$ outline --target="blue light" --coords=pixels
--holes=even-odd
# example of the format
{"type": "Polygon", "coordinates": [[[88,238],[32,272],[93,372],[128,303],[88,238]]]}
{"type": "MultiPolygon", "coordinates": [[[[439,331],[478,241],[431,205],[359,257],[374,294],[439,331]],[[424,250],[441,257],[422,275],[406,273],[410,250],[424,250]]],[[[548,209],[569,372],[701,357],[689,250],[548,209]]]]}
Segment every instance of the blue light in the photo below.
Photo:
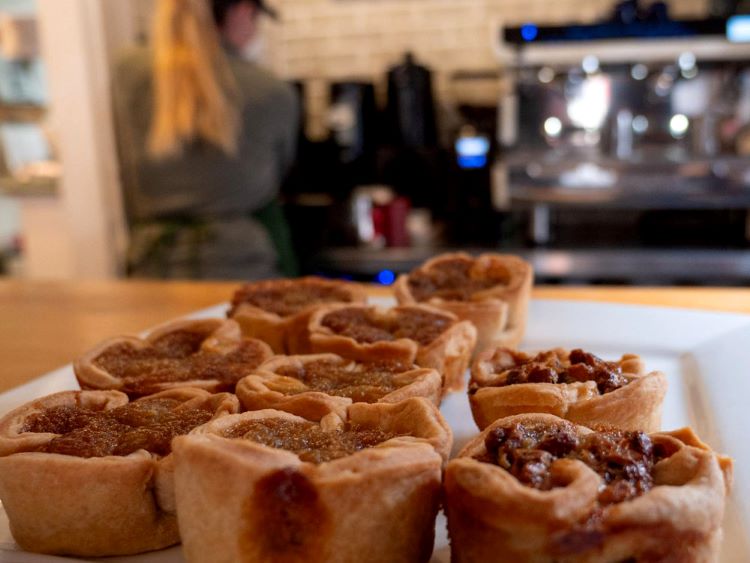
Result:
{"type": "Polygon", "coordinates": [[[376,281],[380,284],[385,285],[389,285],[393,284],[396,278],[395,273],[389,270],[383,270],[378,273],[376,277],[376,281]]]}
{"type": "Polygon", "coordinates": [[[731,42],[736,43],[750,42],[750,16],[746,15],[731,16],[727,21],[726,30],[727,39],[731,42]]]}
{"type": "Polygon", "coordinates": [[[490,143],[488,138],[483,136],[468,136],[459,138],[455,144],[456,153],[459,167],[465,169],[474,169],[483,168],[488,163],[488,153],[490,149],[490,143]]]}
{"type": "Polygon", "coordinates": [[[479,169],[484,167],[487,165],[488,159],[486,155],[462,156],[460,155],[458,158],[458,164],[460,168],[465,169],[479,169]]]}
{"type": "Polygon", "coordinates": [[[528,42],[533,41],[537,38],[538,34],[538,28],[535,24],[528,23],[521,26],[521,35],[524,40],[528,42]]]}
{"type": "Polygon", "coordinates": [[[465,136],[458,139],[455,144],[455,148],[457,153],[462,156],[473,156],[486,155],[490,149],[490,143],[488,137],[476,135],[477,136],[465,136]]]}

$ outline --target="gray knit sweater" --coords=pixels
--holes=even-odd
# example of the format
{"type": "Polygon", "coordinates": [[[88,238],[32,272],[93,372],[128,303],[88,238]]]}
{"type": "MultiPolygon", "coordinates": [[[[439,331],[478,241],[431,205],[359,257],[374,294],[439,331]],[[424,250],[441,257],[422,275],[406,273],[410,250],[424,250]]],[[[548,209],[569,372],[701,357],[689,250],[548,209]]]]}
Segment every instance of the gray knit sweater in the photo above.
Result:
{"type": "Polygon", "coordinates": [[[275,272],[275,252],[264,230],[248,215],[277,198],[282,181],[293,161],[298,129],[299,113],[296,95],[291,87],[256,65],[228,52],[230,67],[239,87],[242,123],[237,157],[230,157],[203,143],[193,143],[178,157],[155,161],[147,153],[147,140],[153,108],[152,53],[148,48],[135,48],[122,56],[114,71],[113,93],[125,204],[131,227],[131,263],[136,275],[167,277],[265,277],[275,272]],[[163,243],[156,263],[142,264],[147,254],[153,255],[153,241],[159,238],[159,224],[175,230],[174,218],[180,222],[196,220],[202,223],[200,236],[185,234],[169,237],[171,241],[165,248],[163,243]],[[167,265],[182,255],[190,256],[190,264],[167,265]],[[229,240],[237,248],[224,248],[229,240]],[[148,226],[146,235],[142,232],[144,223],[148,226]]]}

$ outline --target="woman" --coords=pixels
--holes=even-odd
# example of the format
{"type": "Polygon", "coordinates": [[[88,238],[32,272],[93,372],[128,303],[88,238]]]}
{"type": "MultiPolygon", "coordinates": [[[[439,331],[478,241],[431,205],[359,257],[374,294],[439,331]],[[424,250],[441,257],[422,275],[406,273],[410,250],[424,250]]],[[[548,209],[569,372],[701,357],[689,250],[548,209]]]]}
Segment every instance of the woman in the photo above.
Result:
{"type": "Polygon", "coordinates": [[[293,89],[240,55],[256,37],[260,12],[272,13],[261,0],[159,0],[151,49],[139,48],[125,56],[115,70],[114,95],[125,197],[131,228],[129,274],[148,277],[250,279],[296,274],[289,234],[277,199],[281,183],[293,160],[298,128],[298,104],[293,89]]]}

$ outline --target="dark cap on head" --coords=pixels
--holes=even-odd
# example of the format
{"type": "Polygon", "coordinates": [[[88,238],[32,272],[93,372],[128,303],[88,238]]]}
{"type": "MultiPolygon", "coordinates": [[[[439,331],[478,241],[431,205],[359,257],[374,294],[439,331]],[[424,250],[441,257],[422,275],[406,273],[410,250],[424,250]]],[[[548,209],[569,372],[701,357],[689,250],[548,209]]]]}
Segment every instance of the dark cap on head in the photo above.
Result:
{"type": "Polygon", "coordinates": [[[224,24],[227,10],[232,7],[232,6],[244,1],[248,1],[256,6],[263,13],[275,20],[279,19],[278,13],[275,9],[268,5],[265,0],[211,0],[212,9],[215,21],[220,26],[224,24]]]}

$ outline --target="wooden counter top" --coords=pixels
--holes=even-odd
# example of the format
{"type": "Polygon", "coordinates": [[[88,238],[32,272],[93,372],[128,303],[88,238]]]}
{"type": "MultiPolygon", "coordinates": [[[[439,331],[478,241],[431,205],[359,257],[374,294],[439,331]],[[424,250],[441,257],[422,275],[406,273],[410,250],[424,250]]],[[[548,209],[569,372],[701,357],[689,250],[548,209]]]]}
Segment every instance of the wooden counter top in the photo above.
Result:
{"type": "MultiPolygon", "coordinates": [[[[69,362],[103,339],[120,334],[137,332],[196,310],[227,301],[238,283],[164,282],[119,281],[115,282],[40,282],[0,281],[0,392],[21,384],[69,362]]],[[[679,307],[750,313],[750,289],[681,288],[583,287],[546,286],[535,288],[534,298],[579,300],[679,307]]],[[[372,288],[376,294],[388,294],[386,288],[372,288]]]]}

